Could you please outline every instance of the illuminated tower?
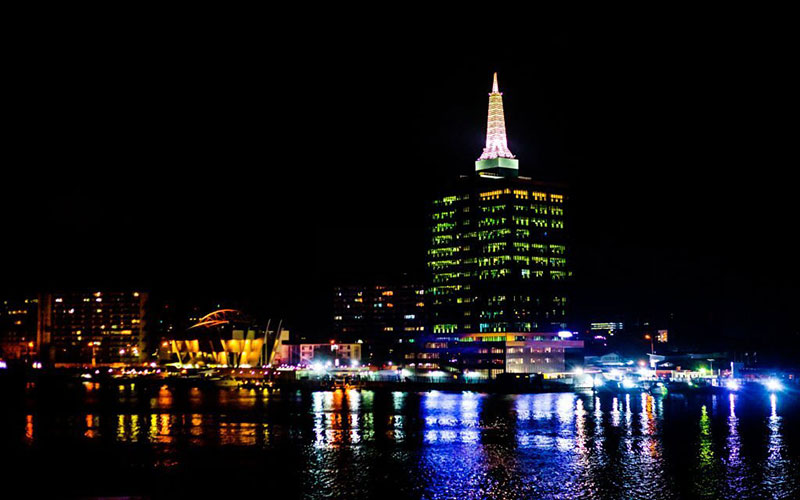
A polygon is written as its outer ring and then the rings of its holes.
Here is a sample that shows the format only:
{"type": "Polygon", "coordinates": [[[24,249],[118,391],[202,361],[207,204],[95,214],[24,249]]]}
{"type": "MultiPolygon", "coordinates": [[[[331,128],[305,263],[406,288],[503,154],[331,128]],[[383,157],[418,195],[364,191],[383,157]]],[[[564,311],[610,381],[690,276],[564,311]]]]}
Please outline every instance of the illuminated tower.
{"type": "Polygon", "coordinates": [[[570,212],[565,186],[518,175],[518,161],[508,148],[502,100],[495,73],[489,100],[486,143],[473,175],[461,176],[435,198],[430,213],[430,237],[427,254],[428,288],[426,307],[429,313],[430,333],[443,335],[497,332],[556,332],[566,327],[569,296],[569,284],[572,273],[569,252],[568,224],[564,214],[570,212]]]}
{"type": "Polygon", "coordinates": [[[489,95],[489,103],[487,124],[486,145],[481,155],[475,163],[476,172],[483,176],[518,176],[518,161],[508,148],[502,96],[498,86],[497,73],[494,73],[492,91],[489,95]]]}

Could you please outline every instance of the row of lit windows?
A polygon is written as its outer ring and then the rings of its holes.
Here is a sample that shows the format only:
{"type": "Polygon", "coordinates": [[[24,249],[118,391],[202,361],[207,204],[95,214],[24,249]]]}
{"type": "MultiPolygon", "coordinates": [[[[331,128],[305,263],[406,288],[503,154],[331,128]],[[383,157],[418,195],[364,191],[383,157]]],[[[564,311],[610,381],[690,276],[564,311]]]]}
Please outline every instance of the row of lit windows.
{"type": "Polygon", "coordinates": [[[432,219],[435,220],[448,220],[454,218],[456,212],[453,210],[450,211],[438,212],[432,214],[432,219]]]}
{"type": "MultiPolygon", "coordinates": [[[[459,196],[449,196],[436,200],[434,200],[434,205],[443,205],[447,206],[451,205],[455,203],[461,199],[459,196]]],[[[464,199],[468,199],[469,197],[467,194],[464,198],[464,199]]]]}
{"type": "Polygon", "coordinates": [[[437,224],[433,226],[432,230],[434,233],[438,233],[452,231],[456,228],[456,225],[453,223],[442,222],[437,224]]]}
{"type": "Polygon", "coordinates": [[[480,207],[482,212],[487,213],[495,213],[502,212],[506,210],[506,205],[492,205],[490,206],[484,206],[480,207]]]}
{"type": "MultiPolygon", "coordinates": [[[[429,255],[435,258],[444,257],[451,257],[455,254],[461,251],[461,247],[444,247],[431,249],[428,252],[429,255]]],[[[470,247],[466,247],[463,251],[468,251],[470,247]]]]}

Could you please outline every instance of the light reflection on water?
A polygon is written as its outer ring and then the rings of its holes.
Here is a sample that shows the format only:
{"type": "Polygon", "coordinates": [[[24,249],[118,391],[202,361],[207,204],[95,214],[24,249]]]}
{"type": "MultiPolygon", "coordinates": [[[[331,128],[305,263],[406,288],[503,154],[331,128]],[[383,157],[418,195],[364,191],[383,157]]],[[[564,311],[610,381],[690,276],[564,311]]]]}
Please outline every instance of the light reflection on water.
{"type": "Polygon", "coordinates": [[[280,452],[288,457],[286,466],[307,479],[299,491],[308,498],[326,492],[340,495],[370,497],[388,481],[400,496],[431,498],[694,498],[792,497],[798,494],[800,456],[798,434],[787,432],[784,411],[796,418],[800,412],[796,398],[782,405],[780,399],[790,396],[668,396],[632,393],[605,395],[563,393],[551,394],[494,395],[432,391],[422,393],[357,391],[275,392],[248,390],[176,390],[163,386],[152,391],[126,386],[114,387],[116,400],[103,402],[102,388],[95,384],[85,387],[91,409],[53,417],[33,411],[22,416],[19,440],[32,450],[63,439],[74,443],[102,442],[111,446],[142,446],[157,452],[150,465],[167,468],[186,460],[194,449],[257,449],[264,459],[280,452]]]}

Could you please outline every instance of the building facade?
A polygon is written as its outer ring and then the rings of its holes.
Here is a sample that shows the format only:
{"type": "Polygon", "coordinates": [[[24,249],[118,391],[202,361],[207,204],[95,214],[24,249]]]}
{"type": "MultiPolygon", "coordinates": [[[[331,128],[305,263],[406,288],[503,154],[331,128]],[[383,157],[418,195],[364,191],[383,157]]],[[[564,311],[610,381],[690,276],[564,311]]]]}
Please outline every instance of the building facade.
{"type": "Polygon", "coordinates": [[[574,365],[581,365],[583,342],[571,339],[571,334],[546,332],[516,332],[512,333],[477,333],[458,335],[433,335],[418,340],[415,347],[406,354],[405,364],[410,367],[420,369],[446,369],[483,378],[494,378],[503,373],[527,374],[544,373],[561,373],[571,370],[574,365]]]}
{"type": "Polygon", "coordinates": [[[367,361],[377,364],[401,361],[403,345],[413,341],[416,337],[425,334],[426,316],[425,286],[421,284],[405,283],[397,285],[385,284],[346,286],[339,286],[334,289],[333,326],[334,338],[336,342],[356,343],[360,341],[365,345],[364,356],[367,361]]]}
{"type": "Polygon", "coordinates": [[[10,298],[2,300],[0,304],[0,359],[9,360],[29,360],[38,359],[38,351],[39,345],[38,330],[39,301],[37,297],[26,297],[17,299],[10,298]]]}
{"type": "Polygon", "coordinates": [[[147,301],[147,293],[134,292],[97,291],[45,294],[41,299],[40,322],[43,358],[58,364],[78,365],[97,364],[109,365],[138,363],[144,355],[145,308],[147,301]]]}
{"type": "Polygon", "coordinates": [[[567,223],[568,197],[564,186],[518,176],[518,161],[507,147],[502,100],[496,75],[490,97],[486,147],[475,165],[475,174],[458,179],[434,200],[430,214],[430,238],[427,251],[428,303],[431,334],[530,332],[565,329],[569,305],[569,284],[572,276],[567,223]]]}
{"type": "Polygon", "coordinates": [[[348,368],[358,366],[362,363],[362,343],[342,343],[330,342],[328,343],[308,343],[296,344],[282,343],[274,358],[273,366],[288,366],[286,365],[309,367],[315,365],[336,368],[348,368]]]}

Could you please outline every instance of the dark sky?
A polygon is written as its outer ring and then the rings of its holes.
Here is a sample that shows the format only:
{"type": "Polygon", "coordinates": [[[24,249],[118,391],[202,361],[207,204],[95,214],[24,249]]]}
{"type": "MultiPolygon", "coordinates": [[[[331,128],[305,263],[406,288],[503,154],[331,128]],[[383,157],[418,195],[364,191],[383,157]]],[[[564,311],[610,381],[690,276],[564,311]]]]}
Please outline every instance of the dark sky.
{"type": "Polygon", "coordinates": [[[423,272],[425,204],[435,190],[454,175],[470,173],[482,147],[491,72],[498,71],[505,102],[510,147],[520,160],[521,175],[569,182],[572,188],[577,278],[576,311],[580,320],[622,313],[676,313],[687,322],[722,337],[797,336],[798,278],[794,137],[797,112],[794,37],[786,28],[745,18],[732,21],[711,16],[693,21],[553,23],[544,18],[496,34],[478,29],[450,35],[428,25],[391,27],[300,23],[294,35],[278,34],[275,19],[260,28],[231,24],[133,25],[59,31],[59,36],[30,33],[17,44],[6,71],[10,109],[2,190],[4,266],[2,286],[7,291],[84,286],[137,286],[171,294],[244,298],[265,314],[288,316],[294,327],[316,332],[326,325],[331,285],[365,276],[423,272]]]}

